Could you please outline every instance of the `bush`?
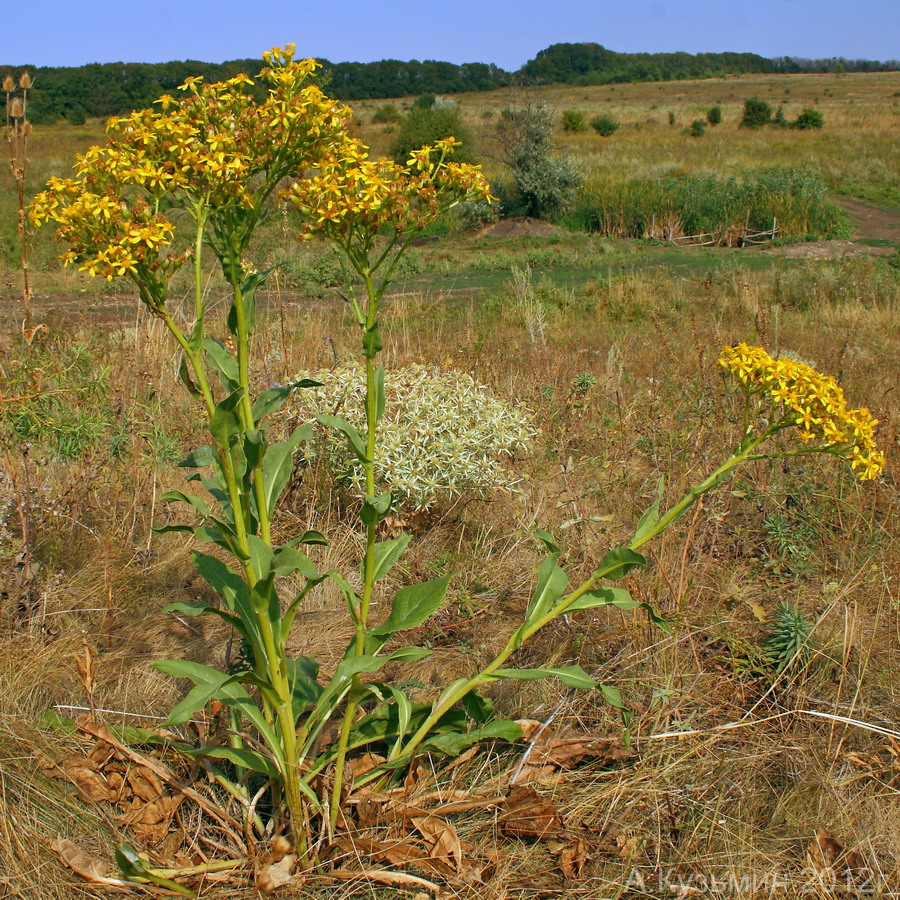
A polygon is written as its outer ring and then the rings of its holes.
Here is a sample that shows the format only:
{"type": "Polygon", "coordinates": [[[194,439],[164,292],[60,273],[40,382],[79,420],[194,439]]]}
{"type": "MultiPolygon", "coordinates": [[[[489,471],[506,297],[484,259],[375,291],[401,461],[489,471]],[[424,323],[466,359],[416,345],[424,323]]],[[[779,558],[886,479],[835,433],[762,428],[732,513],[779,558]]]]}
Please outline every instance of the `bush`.
{"type": "Polygon", "coordinates": [[[702,119],[697,119],[692,122],[691,126],[687,129],[690,136],[695,137],[702,137],[705,133],[705,121],[702,119]]]}
{"type": "MultiPolygon", "coordinates": [[[[488,388],[477,384],[467,373],[441,372],[413,364],[385,374],[386,408],[381,424],[377,474],[384,487],[395,495],[395,501],[412,509],[425,509],[451,501],[466,491],[486,496],[491,490],[511,490],[516,480],[515,474],[504,466],[502,461],[526,450],[537,432],[525,407],[493,398],[488,388]]],[[[296,395],[308,413],[332,412],[339,407],[341,416],[359,428],[365,427],[365,370],[350,368],[317,371],[311,377],[323,385],[296,395]]],[[[363,470],[355,468],[344,437],[333,429],[325,436],[328,466],[336,478],[345,475],[357,491],[364,492],[363,470]]]]}
{"type": "Polygon", "coordinates": [[[514,186],[497,185],[495,192],[503,202],[504,215],[524,215],[547,219],[556,218],[570,206],[582,181],[581,175],[576,172],[568,158],[550,155],[554,148],[552,144],[553,119],[544,104],[517,110],[505,110],[501,116],[497,136],[504,153],[504,160],[511,169],[514,179],[514,186]]]}
{"type": "Polygon", "coordinates": [[[587,128],[584,115],[581,111],[575,110],[564,110],[562,116],[562,126],[565,131],[572,132],[584,132],[587,128]]]}
{"type": "Polygon", "coordinates": [[[706,114],[706,120],[710,125],[715,126],[721,123],[723,118],[722,109],[720,105],[715,105],[708,110],[706,114]]]}
{"type": "Polygon", "coordinates": [[[593,117],[590,123],[592,128],[601,136],[606,137],[611,136],[619,127],[619,123],[615,118],[608,114],[604,114],[593,117]]]}
{"type": "Polygon", "coordinates": [[[401,121],[401,117],[396,105],[392,104],[386,104],[378,108],[372,117],[372,124],[387,124],[401,121]]]}
{"type": "Polygon", "coordinates": [[[403,118],[398,132],[391,145],[391,155],[400,165],[405,165],[411,151],[445,138],[453,136],[463,143],[457,150],[454,157],[457,162],[474,162],[473,139],[470,129],[464,124],[458,104],[451,100],[436,99],[429,95],[425,95],[417,100],[407,116],[403,118]]]}
{"type": "Polygon", "coordinates": [[[817,129],[823,127],[824,121],[822,113],[813,108],[805,108],[793,123],[793,127],[804,130],[809,129],[817,129]]]}
{"type": "Polygon", "coordinates": [[[758,98],[750,98],[744,102],[742,119],[739,127],[758,128],[768,124],[772,121],[773,113],[771,105],[767,102],[758,98]]]}

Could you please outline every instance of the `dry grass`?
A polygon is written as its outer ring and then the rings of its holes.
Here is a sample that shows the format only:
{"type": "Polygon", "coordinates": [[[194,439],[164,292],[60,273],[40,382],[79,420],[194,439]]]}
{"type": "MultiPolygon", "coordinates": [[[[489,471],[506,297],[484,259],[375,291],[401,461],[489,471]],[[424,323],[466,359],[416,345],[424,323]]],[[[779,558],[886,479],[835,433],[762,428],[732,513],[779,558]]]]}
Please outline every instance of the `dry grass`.
{"type": "MultiPolygon", "coordinates": [[[[454,819],[463,838],[498,849],[501,864],[487,887],[451,890],[452,895],[506,898],[676,896],[678,882],[734,878],[736,897],[764,896],[777,875],[778,897],[810,896],[804,849],[822,826],[861,852],[896,891],[900,856],[897,747],[887,735],[812,714],[828,713],[896,730],[900,610],[895,452],[882,483],[861,488],[833,462],[761,464],[743,472],[653,548],[651,569],[628,580],[631,592],[673,616],[672,636],[648,628],[641,616],[582,612],[548,629],[518,662],[574,664],[621,688],[634,710],[635,759],[609,767],[586,764],[542,791],[559,805],[571,834],[584,836],[589,853],[582,879],[564,879],[548,843],[501,838],[489,813],[467,814],[454,819]],[[754,605],[771,614],[780,599],[795,599],[815,622],[813,656],[805,670],[777,679],[751,669],[767,628],[754,616],[754,605]],[[770,523],[778,514],[808,553],[779,551],[770,523]]],[[[519,496],[469,503],[412,523],[417,538],[396,578],[406,582],[455,571],[450,606],[418,635],[436,650],[431,661],[393,674],[421,682],[421,697],[488,658],[492,647],[517,623],[540,555],[528,535],[539,525],[560,537],[574,579],[608,547],[624,541],[662,473],[668,478],[667,498],[675,498],[732,447],[730,405],[713,363],[720,346],[741,338],[792,351],[841,376],[852,401],[871,405],[882,420],[881,441],[896,452],[900,346],[896,325],[900,288],[875,263],[850,259],[749,274],[739,268],[699,281],[641,272],[592,285],[594,311],[549,315],[546,346],[534,345],[519,313],[437,295],[389,301],[388,366],[425,359],[471,371],[499,394],[530,403],[543,427],[519,496]],[[585,395],[572,389],[582,372],[598,381],[585,395]]],[[[166,602],[200,596],[184,540],[152,536],[148,525],[166,515],[154,499],[179,477],[147,452],[145,438],[134,435],[118,461],[98,446],[79,461],[52,461],[37,443],[28,457],[37,553],[42,565],[25,608],[15,606],[16,497],[8,478],[2,481],[7,577],[0,711],[2,874],[28,898],[94,896],[63,873],[47,847],[60,833],[103,855],[117,829],[107,810],[85,806],[35,766],[34,757],[60,755],[69,740],[39,724],[44,709],[86,705],[73,662],[84,632],[99,652],[98,707],[150,716],[163,714],[178,690],[148,666],[153,659],[175,654],[222,662],[229,636],[214,624],[161,617],[166,602]]],[[[90,345],[96,366],[112,366],[107,391],[124,412],[146,402],[151,388],[164,396],[165,426],[185,448],[199,438],[192,412],[176,390],[173,355],[156,324],[143,319],[92,338],[75,328],[51,340],[90,345]]],[[[258,339],[268,381],[331,362],[330,336],[344,356],[343,309],[324,300],[304,314],[276,315],[258,339]]],[[[279,527],[285,533],[317,527],[334,538],[320,564],[353,570],[360,554],[349,507],[318,473],[307,471],[288,499],[279,527]]],[[[496,690],[500,714],[530,716],[616,734],[616,719],[595,698],[545,683],[496,690]]],[[[316,594],[295,635],[296,650],[317,652],[328,670],[348,640],[338,596],[316,594]]],[[[479,757],[449,777],[444,787],[497,791],[516,764],[509,754],[479,757]]],[[[395,888],[310,882],[301,896],[396,896],[395,888]]],[[[11,347],[3,361],[6,375],[15,364],[11,347]]],[[[20,490],[24,461],[13,453],[20,490]]],[[[251,896],[231,886],[222,896],[251,896]]],[[[112,723],[136,721],[107,712],[112,723]]]]}

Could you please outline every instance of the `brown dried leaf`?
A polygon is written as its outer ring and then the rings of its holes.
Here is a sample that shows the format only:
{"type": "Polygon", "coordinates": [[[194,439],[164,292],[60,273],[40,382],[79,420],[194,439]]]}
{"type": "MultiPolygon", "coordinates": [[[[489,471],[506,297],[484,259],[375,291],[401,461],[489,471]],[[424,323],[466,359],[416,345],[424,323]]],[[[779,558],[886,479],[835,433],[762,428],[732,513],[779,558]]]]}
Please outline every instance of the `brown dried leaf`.
{"type": "Polygon", "coordinates": [[[625,747],[619,738],[590,733],[583,733],[569,727],[563,727],[554,731],[547,729],[541,731],[543,724],[534,720],[516,720],[523,731],[523,739],[531,744],[527,752],[526,761],[530,767],[551,766],[566,769],[571,768],[583,759],[588,758],[600,759],[600,765],[631,757],[635,754],[633,749],[625,747]]]}
{"type": "Polygon", "coordinates": [[[100,861],[81,850],[69,840],[59,838],[50,843],[51,849],[58,853],[63,863],[73,870],[78,876],[91,883],[112,886],[126,886],[126,882],[120,879],[112,878],[106,875],[106,866],[100,861]]]}
{"type": "Polygon", "coordinates": [[[565,876],[573,879],[581,877],[587,857],[588,847],[587,843],[581,838],[577,838],[573,841],[562,847],[559,856],[559,862],[560,868],[565,876]]]}
{"type": "Polygon", "coordinates": [[[330,877],[345,880],[355,880],[360,879],[374,881],[385,884],[412,887],[421,887],[435,894],[440,893],[440,886],[423,878],[405,873],[371,869],[357,871],[338,869],[329,873],[330,877]]]}
{"type": "Polygon", "coordinates": [[[510,836],[543,839],[560,835],[564,829],[562,818],[555,804],[540,795],[532,789],[514,785],[501,809],[499,821],[502,832],[510,836]]]}
{"type": "Polygon", "coordinates": [[[435,860],[449,863],[457,873],[462,868],[463,852],[459,837],[454,827],[444,820],[431,816],[412,818],[413,824],[426,840],[430,856],[435,860]]]}
{"type": "Polygon", "coordinates": [[[84,641],[82,654],[75,657],[79,678],[85,691],[89,698],[93,696],[96,688],[96,662],[97,654],[95,649],[89,645],[85,639],[84,641]]]}
{"type": "Polygon", "coordinates": [[[184,799],[183,795],[162,794],[149,803],[136,796],[132,798],[130,802],[118,819],[123,825],[129,825],[136,836],[149,843],[158,843],[164,839],[169,832],[171,822],[178,807],[184,799]]]}
{"type": "Polygon", "coordinates": [[[109,802],[117,798],[120,784],[110,785],[102,772],[103,763],[92,758],[93,752],[91,757],[78,754],[71,754],[54,763],[50,761],[41,761],[42,767],[46,769],[50,776],[70,781],[76,788],[81,799],[89,803],[109,802]]]}
{"type": "Polygon", "coordinates": [[[293,871],[296,861],[296,857],[292,855],[286,855],[278,862],[267,865],[257,873],[255,881],[256,887],[261,893],[269,894],[294,881],[293,871]]]}

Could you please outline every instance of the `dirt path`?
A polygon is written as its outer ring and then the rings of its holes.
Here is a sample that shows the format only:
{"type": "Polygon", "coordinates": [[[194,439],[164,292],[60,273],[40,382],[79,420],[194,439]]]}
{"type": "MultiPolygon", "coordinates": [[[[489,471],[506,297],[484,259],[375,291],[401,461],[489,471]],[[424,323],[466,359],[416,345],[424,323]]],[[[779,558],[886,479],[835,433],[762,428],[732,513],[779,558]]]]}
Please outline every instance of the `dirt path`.
{"type": "Polygon", "coordinates": [[[856,223],[857,233],[855,237],[862,240],[885,241],[900,245],[900,212],[870,205],[854,198],[843,197],[838,201],[851,215],[856,223]]]}

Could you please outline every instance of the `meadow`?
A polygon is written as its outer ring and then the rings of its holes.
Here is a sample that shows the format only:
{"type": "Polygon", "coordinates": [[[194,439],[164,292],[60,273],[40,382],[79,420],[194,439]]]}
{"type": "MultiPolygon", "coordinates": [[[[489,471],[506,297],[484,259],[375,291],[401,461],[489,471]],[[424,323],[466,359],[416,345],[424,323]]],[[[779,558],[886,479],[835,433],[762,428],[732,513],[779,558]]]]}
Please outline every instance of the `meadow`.
{"type": "MultiPolygon", "coordinates": [[[[396,808],[360,800],[352,833],[333,849],[332,867],[284,889],[281,895],[314,898],[425,896],[504,898],[768,897],[891,896],[900,890],[900,562],[897,475],[900,368],[900,206],[900,73],[742,77],[677,83],[499,91],[458,97],[491,178],[500,174],[489,131],[503,109],[529,103],[615,116],[621,126],[611,137],[557,130],[553,138],[585,177],[583,196],[631,180],[797,168],[821,178],[831,199],[849,197],[886,215],[882,237],[769,247],[689,247],[523,223],[466,233],[447,220],[407,256],[383,305],[384,362],[388,371],[420,364],[437,371],[467,373],[495,397],[527,408],[534,433],[512,462],[513,490],[462,494],[423,509],[400,507],[384,531],[413,533],[409,551],[375,596],[384,606],[387,589],[451,574],[448,605],[415,631],[432,656],[414,670],[394,663],[390,676],[423,700],[489,661],[522,616],[543,555],[535,529],[554,534],[570,572],[587,574],[606,550],[626,542],[664,477],[665,503],[674,502],[732,452],[740,433],[739,406],[716,361],[722,348],[742,341],[800,359],[838,378],[852,405],[872,408],[888,464],[879,478],[861,484],[836,458],[800,456],[748,463],[647,549],[649,566],[619,582],[671,622],[669,634],[651,625],[644,610],[585,609],[557,619],[519,652],[518,665],[580,667],[620,692],[633,713],[627,747],[619,715],[596,694],[549,681],[498,681],[491,694],[498,715],[543,725],[521,744],[491,744],[457,759],[427,758],[404,781],[396,808]],[[825,117],[822,130],[738,129],[741,106],[753,95],[787,106],[790,117],[813,105],[825,117]],[[545,833],[510,826],[500,801],[518,786],[538,791],[545,833]],[[718,104],[724,121],[695,139],[684,128],[718,104]],[[380,877],[385,872],[408,872],[428,884],[380,877]]],[[[85,802],[89,781],[63,760],[80,758],[93,745],[67,721],[86,711],[113,727],[158,725],[186,691],[150,664],[170,655],[224,665],[236,651],[229,626],[161,612],[168,603],[208,599],[183,533],[155,534],[152,525],[177,520],[161,498],[184,483],[176,463],[204,437],[195,407],[179,386],[178,361],[162,325],[119,285],[62,267],[47,227],[31,243],[34,320],[47,326],[23,342],[13,188],[0,194],[0,232],[5,266],[0,353],[2,630],[0,652],[0,897],[61,898],[107,896],[63,866],[50,844],[61,838],[111,868],[111,846],[141,825],[149,859],[171,867],[215,860],[224,839],[198,806],[183,802],[160,830],[112,802],[85,802]]],[[[296,242],[293,220],[276,213],[248,252],[256,266],[282,265],[260,296],[259,387],[350,364],[356,352],[353,317],[339,296],[341,268],[323,244],[296,242]]],[[[351,570],[362,552],[353,492],[332,474],[326,450],[297,466],[272,531],[284,537],[316,529],[332,541],[309,551],[319,569],[351,570]]],[[[310,596],[291,635],[291,651],[316,650],[325,668],[336,666],[351,636],[338,587],[327,582],[310,596]]],[[[80,127],[40,126],[30,136],[30,193],[103,134],[99,122],[80,127]]],[[[201,897],[255,897],[244,872],[207,873],[190,883],[201,897]]],[[[358,134],[385,153],[394,127],[370,123],[381,101],[355,104],[358,134]]],[[[212,798],[215,786],[184,766],[197,791],[212,798]]],[[[222,278],[208,274],[208,295],[224,304],[222,278]]],[[[289,402],[278,428],[303,415],[289,402]]]]}

